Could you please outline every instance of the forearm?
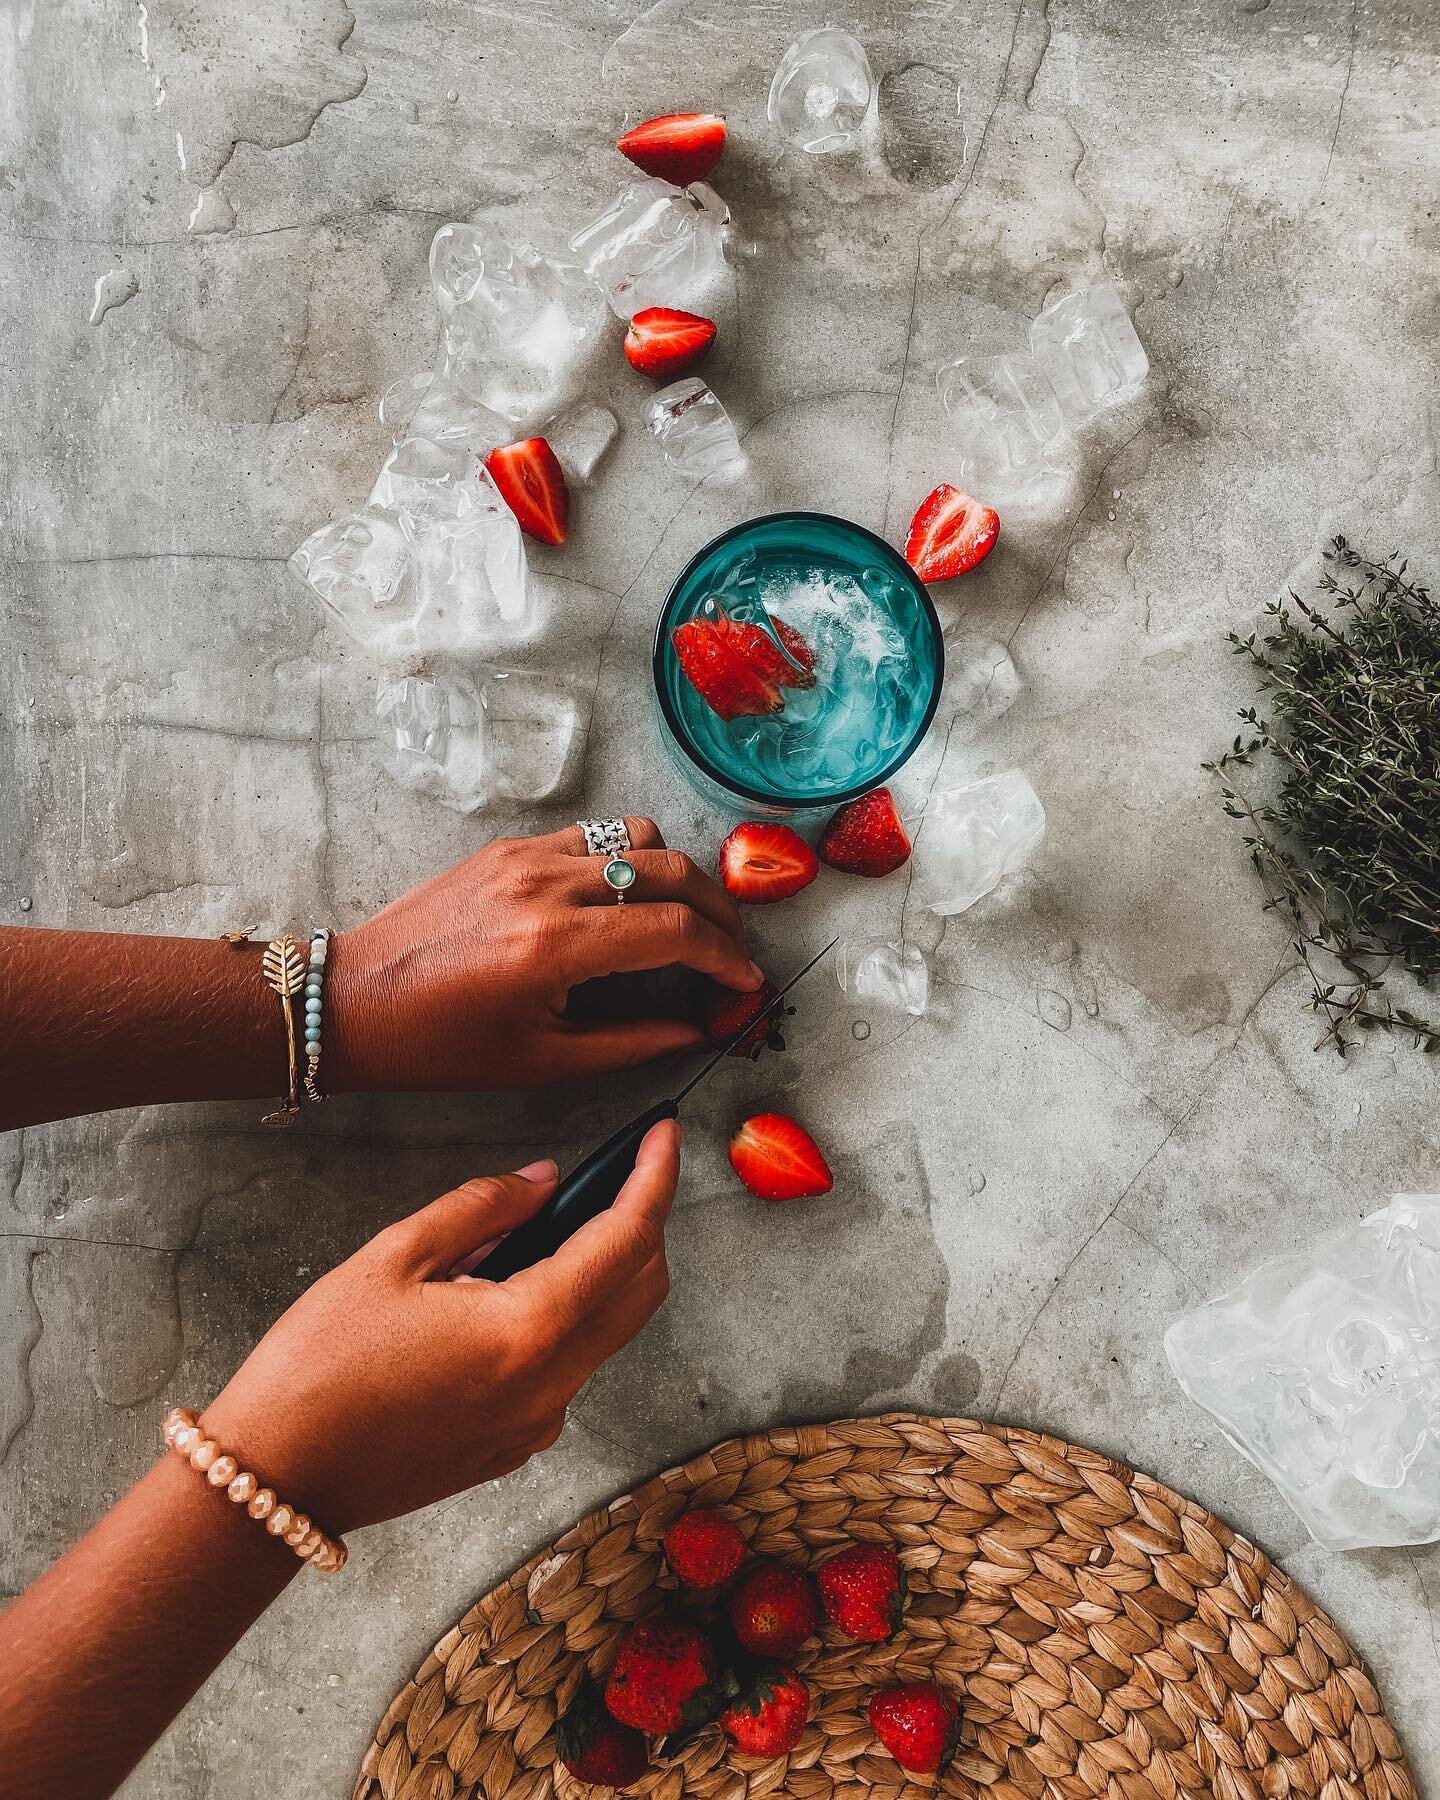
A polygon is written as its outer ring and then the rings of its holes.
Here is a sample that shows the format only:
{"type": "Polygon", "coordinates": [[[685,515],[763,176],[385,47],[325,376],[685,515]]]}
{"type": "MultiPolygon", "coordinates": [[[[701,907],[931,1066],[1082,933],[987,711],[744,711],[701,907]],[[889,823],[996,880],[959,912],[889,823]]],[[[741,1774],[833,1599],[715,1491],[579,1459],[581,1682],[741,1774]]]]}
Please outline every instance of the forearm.
{"type": "MultiPolygon", "coordinates": [[[[286,1041],[279,999],[262,981],[262,945],[0,926],[0,1130],[114,1108],[169,1102],[279,1096],[287,1082],[286,1041]]],[[[324,1079],[334,1091],[361,1084],[346,1029],[348,971],[344,943],[332,939],[326,998],[324,1079]]]]}
{"type": "Polygon", "coordinates": [[[0,1616],[0,1784],[15,1800],[62,1795],[71,1800],[110,1794],[222,1659],[301,1567],[293,1551],[272,1537],[174,1455],[168,1455],[71,1551],[0,1616]]]}

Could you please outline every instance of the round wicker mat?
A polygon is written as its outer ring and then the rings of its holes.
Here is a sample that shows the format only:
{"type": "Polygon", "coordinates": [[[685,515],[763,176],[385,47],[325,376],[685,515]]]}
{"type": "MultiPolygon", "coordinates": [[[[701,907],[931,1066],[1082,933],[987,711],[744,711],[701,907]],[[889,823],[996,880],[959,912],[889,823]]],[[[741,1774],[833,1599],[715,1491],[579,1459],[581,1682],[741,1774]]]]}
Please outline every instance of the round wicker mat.
{"type": "Polygon", "coordinates": [[[593,1794],[554,1763],[554,1723],[585,1671],[601,1676],[626,1625],[674,1597],[659,1549],[667,1524],[688,1506],[719,1506],[736,1519],[755,1552],[807,1564],[850,1539],[892,1543],[908,1575],[905,1626],[889,1645],[844,1644],[830,1627],[796,1661],[812,1688],[812,1721],[790,1757],[769,1764],[735,1754],[714,1727],[631,1791],[664,1799],[742,1800],[785,1794],[804,1800],[917,1800],[927,1789],[1000,1800],[1158,1800],[1215,1794],[1222,1799],[1414,1800],[1414,1785],[1374,1685],[1336,1625],[1262,1553],[1195,1504],[1096,1452],[1036,1433],[960,1420],[896,1414],[733,1438],[590,1515],[483,1598],[445,1635],[385,1713],[354,1790],[355,1800],[551,1800],[593,1794]],[[962,1746],[943,1777],[907,1776],[877,1745],[863,1715],[870,1688],[928,1676],[954,1693],[963,1710],[962,1746]]]}

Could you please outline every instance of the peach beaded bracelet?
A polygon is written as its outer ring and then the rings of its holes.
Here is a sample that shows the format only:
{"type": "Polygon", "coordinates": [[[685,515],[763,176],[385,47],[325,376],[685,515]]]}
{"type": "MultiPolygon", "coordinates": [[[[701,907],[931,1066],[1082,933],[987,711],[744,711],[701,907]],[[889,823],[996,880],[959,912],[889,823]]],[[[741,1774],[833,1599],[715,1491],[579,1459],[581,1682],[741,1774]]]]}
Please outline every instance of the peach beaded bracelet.
{"type": "Polygon", "coordinates": [[[240,1470],[235,1458],[206,1436],[192,1410],[175,1407],[165,1418],[161,1432],[167,1445],[181,1456],[215,1488],[222,1488],[235,1505],[244,1505],[249,1516],[264,1525],[268,1533],[283,1540],[304,1561],[321,1572],[338,1572],[347,1561],[348,1551],[343,1539],[333,1538],[312,1524],[307,1516],[277,1499],[271,1488],[261,1486],[255,1474],[240,1470]]]}

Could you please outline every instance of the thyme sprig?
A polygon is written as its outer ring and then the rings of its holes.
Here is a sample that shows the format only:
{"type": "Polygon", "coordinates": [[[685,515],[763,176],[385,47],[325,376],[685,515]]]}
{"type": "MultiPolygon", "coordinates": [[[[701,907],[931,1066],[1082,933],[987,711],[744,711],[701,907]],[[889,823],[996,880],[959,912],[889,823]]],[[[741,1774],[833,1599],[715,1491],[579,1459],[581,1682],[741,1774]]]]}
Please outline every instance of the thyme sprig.
{"type": "Polygon", "coordinates": [[[1342,1056],[1356,1043],[1350,1029],[1400,1031],[1426,1052],[1440,1048],[1440,1027],[1389,998],[1385,976],[1398,968],[1424,989],[1440,975],[1440,608],[1423,585],[1410,580],[1399,552],[1375,562],[1336,536],[1318,587],[1329,603],[1309,604],[1294,593],[1265,609],[1275,626],[1267,635],[1228,633],[1233,650],[1256,664],[1272,717],[1251,706],[1238,713],[1247,728],[1221,757],[1204,765],[1220,782],[1225,812],[1246,826],[1244,842],[1266,889],[1265,908],[1287,916],[1294,948],[1312,983],[1309,1007],[1325,1021],[1315,1049],[1331,1042],[1342,1056]],[[1235,771],[1254,764],[1263,751],[1278,765],[1279,787],[1271,799],[1253,799],[1235,771]]]}

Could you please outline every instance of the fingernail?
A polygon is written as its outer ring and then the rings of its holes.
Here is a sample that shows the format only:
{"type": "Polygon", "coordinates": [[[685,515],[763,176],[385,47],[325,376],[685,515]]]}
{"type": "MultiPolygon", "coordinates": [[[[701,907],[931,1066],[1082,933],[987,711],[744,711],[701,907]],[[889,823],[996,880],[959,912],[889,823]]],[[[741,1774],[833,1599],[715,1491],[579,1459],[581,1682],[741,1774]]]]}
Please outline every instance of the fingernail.
{"type": "Polygon", "coordinates": [[[763,984],[765,978],[764,973],[757,964],[752,961],[748,967],[748,972],[750,977],[757,987],[763,984]]]}
{"type": "Polygon", "coordinates": [[[540,1159],[515,1171],[521,1177],[534,1182],[553,1180],[558,1174],[558,1166],[552,1159],[540,1159]]]}

